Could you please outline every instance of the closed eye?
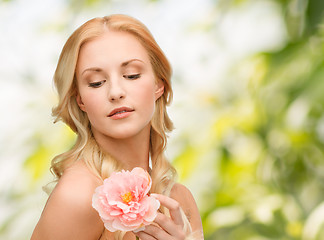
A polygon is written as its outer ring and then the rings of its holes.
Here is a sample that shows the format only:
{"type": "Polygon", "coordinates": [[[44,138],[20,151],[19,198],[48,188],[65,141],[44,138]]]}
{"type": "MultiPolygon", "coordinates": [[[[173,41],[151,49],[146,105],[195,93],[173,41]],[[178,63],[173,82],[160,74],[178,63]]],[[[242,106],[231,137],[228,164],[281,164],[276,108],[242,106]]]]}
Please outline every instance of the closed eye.
{"type": "Polygon", "coordinates": [[[97,88],[103,85],[104,82],[105,84],[106,80],[104,80],[102,81],[89,83],[89,87],[96,88],[97,88]]]}
{"type": "Polygon", "coordinates": [[[134,80],[140,78],[141,74],[132,74],[130,75],[123,75],[123,77],[127,79],[134,80]]]}

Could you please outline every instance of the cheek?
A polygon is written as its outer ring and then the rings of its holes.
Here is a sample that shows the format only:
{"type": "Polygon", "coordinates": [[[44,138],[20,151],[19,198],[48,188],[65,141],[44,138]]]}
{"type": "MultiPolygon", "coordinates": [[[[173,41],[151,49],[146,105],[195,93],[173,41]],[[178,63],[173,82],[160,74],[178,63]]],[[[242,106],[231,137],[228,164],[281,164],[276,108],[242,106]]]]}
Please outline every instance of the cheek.
{"type": "Polygon", "coordinates": [[[151,108],[155,106],[155,87],[150,81],[149,83],[145,83],[140,85],[137,89],[137,95],[139,99],[142,103],[142,104],[146,105],[146,106],[151,108]]]}
{"type": "Polygon", "coordinates": [[[147,120],[151,120],[154,114],[155,110],[155,96],[154,87],[153,87],[149,90],[151,91],[146,91],[146,92],[142,94],[142,101],[144,108],[144,114],[147,118],[147,120]]]}
{"type": "Polygon", "coordinates": [[[94,93],[89,92],[85,92],[81,93],[81,98],[84,105],[85,111],[86,112],[88,113],[95,112],[98,105],[100,105],[100,101],[101,95],[98,90],[98,92],[94,93]]]}

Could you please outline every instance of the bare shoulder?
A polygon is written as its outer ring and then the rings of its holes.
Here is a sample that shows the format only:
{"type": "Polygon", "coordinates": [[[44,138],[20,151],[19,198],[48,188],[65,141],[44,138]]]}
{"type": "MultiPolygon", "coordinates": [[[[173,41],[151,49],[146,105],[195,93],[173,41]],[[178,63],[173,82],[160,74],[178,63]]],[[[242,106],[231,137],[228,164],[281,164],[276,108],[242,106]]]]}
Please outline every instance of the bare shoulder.
{"type": "Polygon", "coordinates": [[[93,193],[95,188],[102,184],[102,180],[95,176],[88,168],[83,162],[77,162],[70,167],[66,169],[64,173],[53,192],[53,196],[58,195],[56,196],[67,197],[70,199],[71,195],[77,194],[82,200],[91,199],[93,193]]]}
{"type": "Polygon", "coordinates": [[[178,201],[184,211],[188,217],[189,218],[190,218],[190,214],[192,209],[197,207],[195,200],[190,190],[185,186],[179,183],[175,183],[171,191],[170,197],[178,201]]]}
{"type": "Polygon", "coordinates": [[[180,205],[187,217],[192,227],[193,231],[202,231],[202,224],[200,214],[195,200],[190,190],[182,184],[176,183],[173,187],[171,191],[170,197],[174,199],[179,202],[180,205]]]}
{"type": "Polygon", "coordinates": [[[32,236],[32,240],[45,239],[49,240],[54,239],[60,240],[61,239],[99,239],[100,236],[103,230],[103,225],[96,211],[92,207],[92,196],[95,190],[95,188],[101,184],[100,179],[90,172],[90,170],[81,162],[73,165],[65,171],[50,196],[32,236]]]}

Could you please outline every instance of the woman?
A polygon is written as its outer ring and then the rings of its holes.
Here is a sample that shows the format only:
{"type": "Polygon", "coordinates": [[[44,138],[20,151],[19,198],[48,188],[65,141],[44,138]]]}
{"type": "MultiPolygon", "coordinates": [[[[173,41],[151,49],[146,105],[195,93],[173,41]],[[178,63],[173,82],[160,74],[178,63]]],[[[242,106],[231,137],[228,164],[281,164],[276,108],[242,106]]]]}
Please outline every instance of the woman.
{"type": "Polygon", "coordinates": [[[195,201],[187,188],[175,182],[175,171],[164,156],[166,141],[166,133],[172,130],[173,126],[165,107],[171,102],[172,92],[170,82],[171,68],[162,51],[144,25],[135,19],[124,15],[113,15],[107,17],[91,19],[76,30],[67,41],[61,53],[54,77],[54,81],[59,95],[59,104],[52,110],[57,122],[62,119],[77,135],[77,140],[72,149],[54,158],[52,162],[52,170],[59,181],[50,196],[32,236],[32,240],[43,239],[68,240],[113,239],[135,239],[136,236],[143,240],[148,239],[203,239],[201,220],[195,201]],[[123,169],[131,170],[135,167],[140,167],[149,172],[152,178],[152,191],[163,207],[152,225],[146,226],[144,230],[137,233],[129,232],[115,234],[106,230],[98,214],[91,205],[92,196],[96,188],[113,172],[123,169]]]}

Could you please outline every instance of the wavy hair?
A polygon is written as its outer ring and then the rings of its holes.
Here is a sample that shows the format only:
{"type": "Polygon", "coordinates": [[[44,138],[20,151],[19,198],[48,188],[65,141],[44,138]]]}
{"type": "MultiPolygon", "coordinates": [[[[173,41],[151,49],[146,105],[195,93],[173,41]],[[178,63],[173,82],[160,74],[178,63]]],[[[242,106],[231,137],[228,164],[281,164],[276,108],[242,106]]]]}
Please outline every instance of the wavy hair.
{"type": "MultiPolygon", "coordinates": [[[[59,98],[58,105],[52,109],[52,114],[55,118],[55,122],[62,120],[65,123],[76,133],[77,137],[75,144],[71,149],[57,156],[52,161],[51,170],[58,180],[62,175],[65,169],[76,161],[83,160],[86,164],[99,178],[104,179],[110,176],[112,172],[121,170],[124,167],[107,153],[103,151],[96,142],[92,134],[89,120],[86,113],[81,110],[78,105],[76,99],[78,92],[76,77],[75,72],[80,49],[83,44],[101,35],[109,29],[110,30],[126,32],[136,37],[147,51],[156,79],[163,82],[164,86],[164,93],[156,102],[155,111],[151,120],[150,141],[150,153],[152,164],[152,169],[151,173],[152,181],[152,192],[163,194],[169,196],[175,180],[176,172],[164,155],[167,141],[167,133],[173,129],[173,124],[168,115],[165,107],[169,105],[172,99],[172,91],[170,79],[172,72],[171,67],[166,57],[147,28],[139,21],[131,17],[124,15],[111,15],[105,17],[95,18],[85,23],[76,30],[70,36],[62,49],[54,76],[54,82],[59,98]]],[[[190,227],[189,221],[187,221],[186,228],[190,227]]],[[[121,239],[124,234],[120,234],[117,238],[121,239]]],[[[163,212],[167,213],[167,209],[162,209],[163,212]]]]}

